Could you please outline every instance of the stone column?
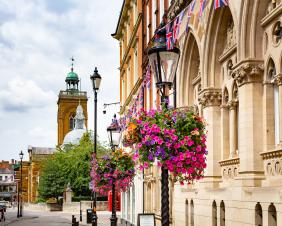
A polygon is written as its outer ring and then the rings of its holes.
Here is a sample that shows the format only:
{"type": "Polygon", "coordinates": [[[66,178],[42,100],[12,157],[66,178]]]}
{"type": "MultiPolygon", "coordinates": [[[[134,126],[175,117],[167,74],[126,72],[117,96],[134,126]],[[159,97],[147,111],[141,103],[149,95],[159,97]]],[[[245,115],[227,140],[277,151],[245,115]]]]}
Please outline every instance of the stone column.
{"type": "Polygon", "coordinates": [[[221,108],[221,159],[224,160],[229,158],[230,147],[229,138],[230,134],[229,133],[229,123],[230,123],[228,106],[226,105],[222,105],[221,108]]]}
{"type": "Polygon", "coordinates": [[[234,100],[232,100],[228,103],[229,109],[229,135],[230,149],[229,158],[233,158],[237,156],[237,154],[236,152],[238,147],[237,143],[238,141],[238,137],[237,130],[238,132],[237,123],[237,109],[238,101],[234,100]]]}
{"type": "Polygon", "coordinates": [[[278,74],[274,77],[274,82],[279,88],[279,137],[280,135],[279,140],[281,145],[282,143],[282,73],[278,74]]]}
{"type": "Polygon", "coordinates": [[[218,162],[221,160],[221,132],[220,134],[221,128],[221,111],[220,107],[222,99],[221,89],[210,88],[206,88],[201,91],[199,97],[199,102],[202,106],[203,110],[203,116],[207,123],[207,129],[208,133],[207,138],[207,148],[208,152],[207,159],[207,167],[205,173],[205,178],[203,182],[206,188],[207,187],[213,188],[218,187],[218,184],[221,180],[221,170],[218,162]]]}
{"type": "Polygon", "coordinates": [[[275,139],[275,133],[274,106],[274,91],[273,84],[269,81],[264,81],[263,86],[263,94],[264,92],[263,99],[263,129],[264,127],[263,134],[263,141],[264,145],[263,150],[264,152],[270,150],[274,149],[275,139]]]}
{"type": "Polygon", "coordinates": [[[240,168],[238,177],[238,181],[241,186],[260,186],[264,174],[263,167],[263,163],[260,154],[263,150],[263,135],[262,116],[263,98],[262,100],[263,92],[262,80],[263,74],[263,61],[247,60],[249,61],[243,61],[236,65],[231,77],[235,78],[239,87],[239,116],[240,120],[239,125],[239,148],[240,168]]]}

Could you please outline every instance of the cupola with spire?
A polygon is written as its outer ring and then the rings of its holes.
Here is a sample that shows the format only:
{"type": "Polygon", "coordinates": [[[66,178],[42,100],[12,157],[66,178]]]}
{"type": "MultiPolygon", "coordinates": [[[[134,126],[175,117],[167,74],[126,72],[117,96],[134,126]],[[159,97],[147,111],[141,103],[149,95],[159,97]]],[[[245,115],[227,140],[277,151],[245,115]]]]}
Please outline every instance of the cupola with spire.
{"type": "Polygon", "coordinates": [[[79,84],[79,79],[77,73],[75,73],[73,67],[74,63],[74,59],[72,56],[71,61],[72,61],[71,66],[71,70],[67,75],[67,76],[65,80],[66,84],[66,91],[73,92],[78,92],[79,90],[78,86],[79,84]]]}
{"type": "Polygon", "coordinates": [[[74,129],[82,129],[83,127],[87,127],[88,118],[87,107],[87,103],[88,99],[87,96],[87,92],[81,90],[81,81],[78,76],[74,71],[74,59],[72,56],[71,61],[71,70],[65,78],[66,86],[65,90],[60,90],[57,103],[58,105],[57,121],[58,125],[58,144],[59,146],[64,143],[64,139],[67,134],[74,129]],[[77,105],[79,107],[77,110],[77,105]],[[82,112],[81,107],[83,110],[82,112]]]}

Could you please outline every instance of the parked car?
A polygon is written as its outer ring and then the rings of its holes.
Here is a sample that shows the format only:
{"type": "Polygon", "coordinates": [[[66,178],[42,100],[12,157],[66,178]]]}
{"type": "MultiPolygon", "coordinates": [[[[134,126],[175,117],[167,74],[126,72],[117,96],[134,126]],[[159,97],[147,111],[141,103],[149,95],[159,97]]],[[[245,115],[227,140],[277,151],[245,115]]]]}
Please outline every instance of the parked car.
{"type": "Polygon", "coordinates": [[[8,208],[12,207],[10,202],[8,201],[1,200],[0,202],[0,206],[1,205],[7,206],[5,207],[8,208]]]}
{"type": "Polygon", "coordinates": [[[6,212],[6,208],[8,208],[4,205],[0,204],[0,214],[2,212],[6,212]]]}

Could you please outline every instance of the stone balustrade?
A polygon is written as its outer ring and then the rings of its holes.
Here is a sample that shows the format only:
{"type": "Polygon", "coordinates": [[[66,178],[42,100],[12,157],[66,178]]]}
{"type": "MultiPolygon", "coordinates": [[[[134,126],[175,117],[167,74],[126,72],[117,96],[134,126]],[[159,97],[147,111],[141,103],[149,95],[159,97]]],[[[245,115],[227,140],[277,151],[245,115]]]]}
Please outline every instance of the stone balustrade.
{"type": "Polygon", "coordinates": [[[238,176],[238,175],[240,160],[239,158],[231,158],[233,159],[229,159],[221,161],[219,163],[221,167],[222,180],[225,181],[231,180],[238,176]]]}
{"type": "Polygon", "coordinates": [[[264,169],[266,178],[271,177],[273,177],[282,176],[282,147],[281,149],[275,150],[270,151],[261,153],[261,155],[263,159],[264,165],[264,169]]]}

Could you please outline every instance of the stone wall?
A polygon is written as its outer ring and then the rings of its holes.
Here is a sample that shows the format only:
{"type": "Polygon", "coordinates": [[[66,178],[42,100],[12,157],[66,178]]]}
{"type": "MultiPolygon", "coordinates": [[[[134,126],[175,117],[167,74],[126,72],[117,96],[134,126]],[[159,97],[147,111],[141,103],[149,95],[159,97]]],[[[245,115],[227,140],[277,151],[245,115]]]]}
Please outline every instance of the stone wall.
{"type": "MultiPolygon", "coordinates": [[[[24,205],[24,209],[34,211],[51,211],[50,205],[49,205],[45,203],[31,204],[33,203],[25,203],[24,205]]],[[[63,212],[78,213],[79,213],[80,209],[80,202],[73,202],[69,203],[64,203],[62,208],[63,212]]],[[[108,201],[97,201],[97,211],[107,211],[108,203],[108,201]]],[[[81,204],[82,212],[85,212],[86,210],[91,208],[91,205],[92,201],[82,201],[81,204]]]]}
{"type": "MultiPolygon", "coordinates": [[[[80,202],[73,202],[69,203],[64,203],[63,206],[63,211],[66,212],[79,212],[80,208],[80,202]]],[[[97,211],[107,211],[108,201],[97,201],[97,211]]],[[[91,205],[92,201],[82,201],[81,204],[82,211],[84,212],[88,209],[91,209],[91,205]]]]}

